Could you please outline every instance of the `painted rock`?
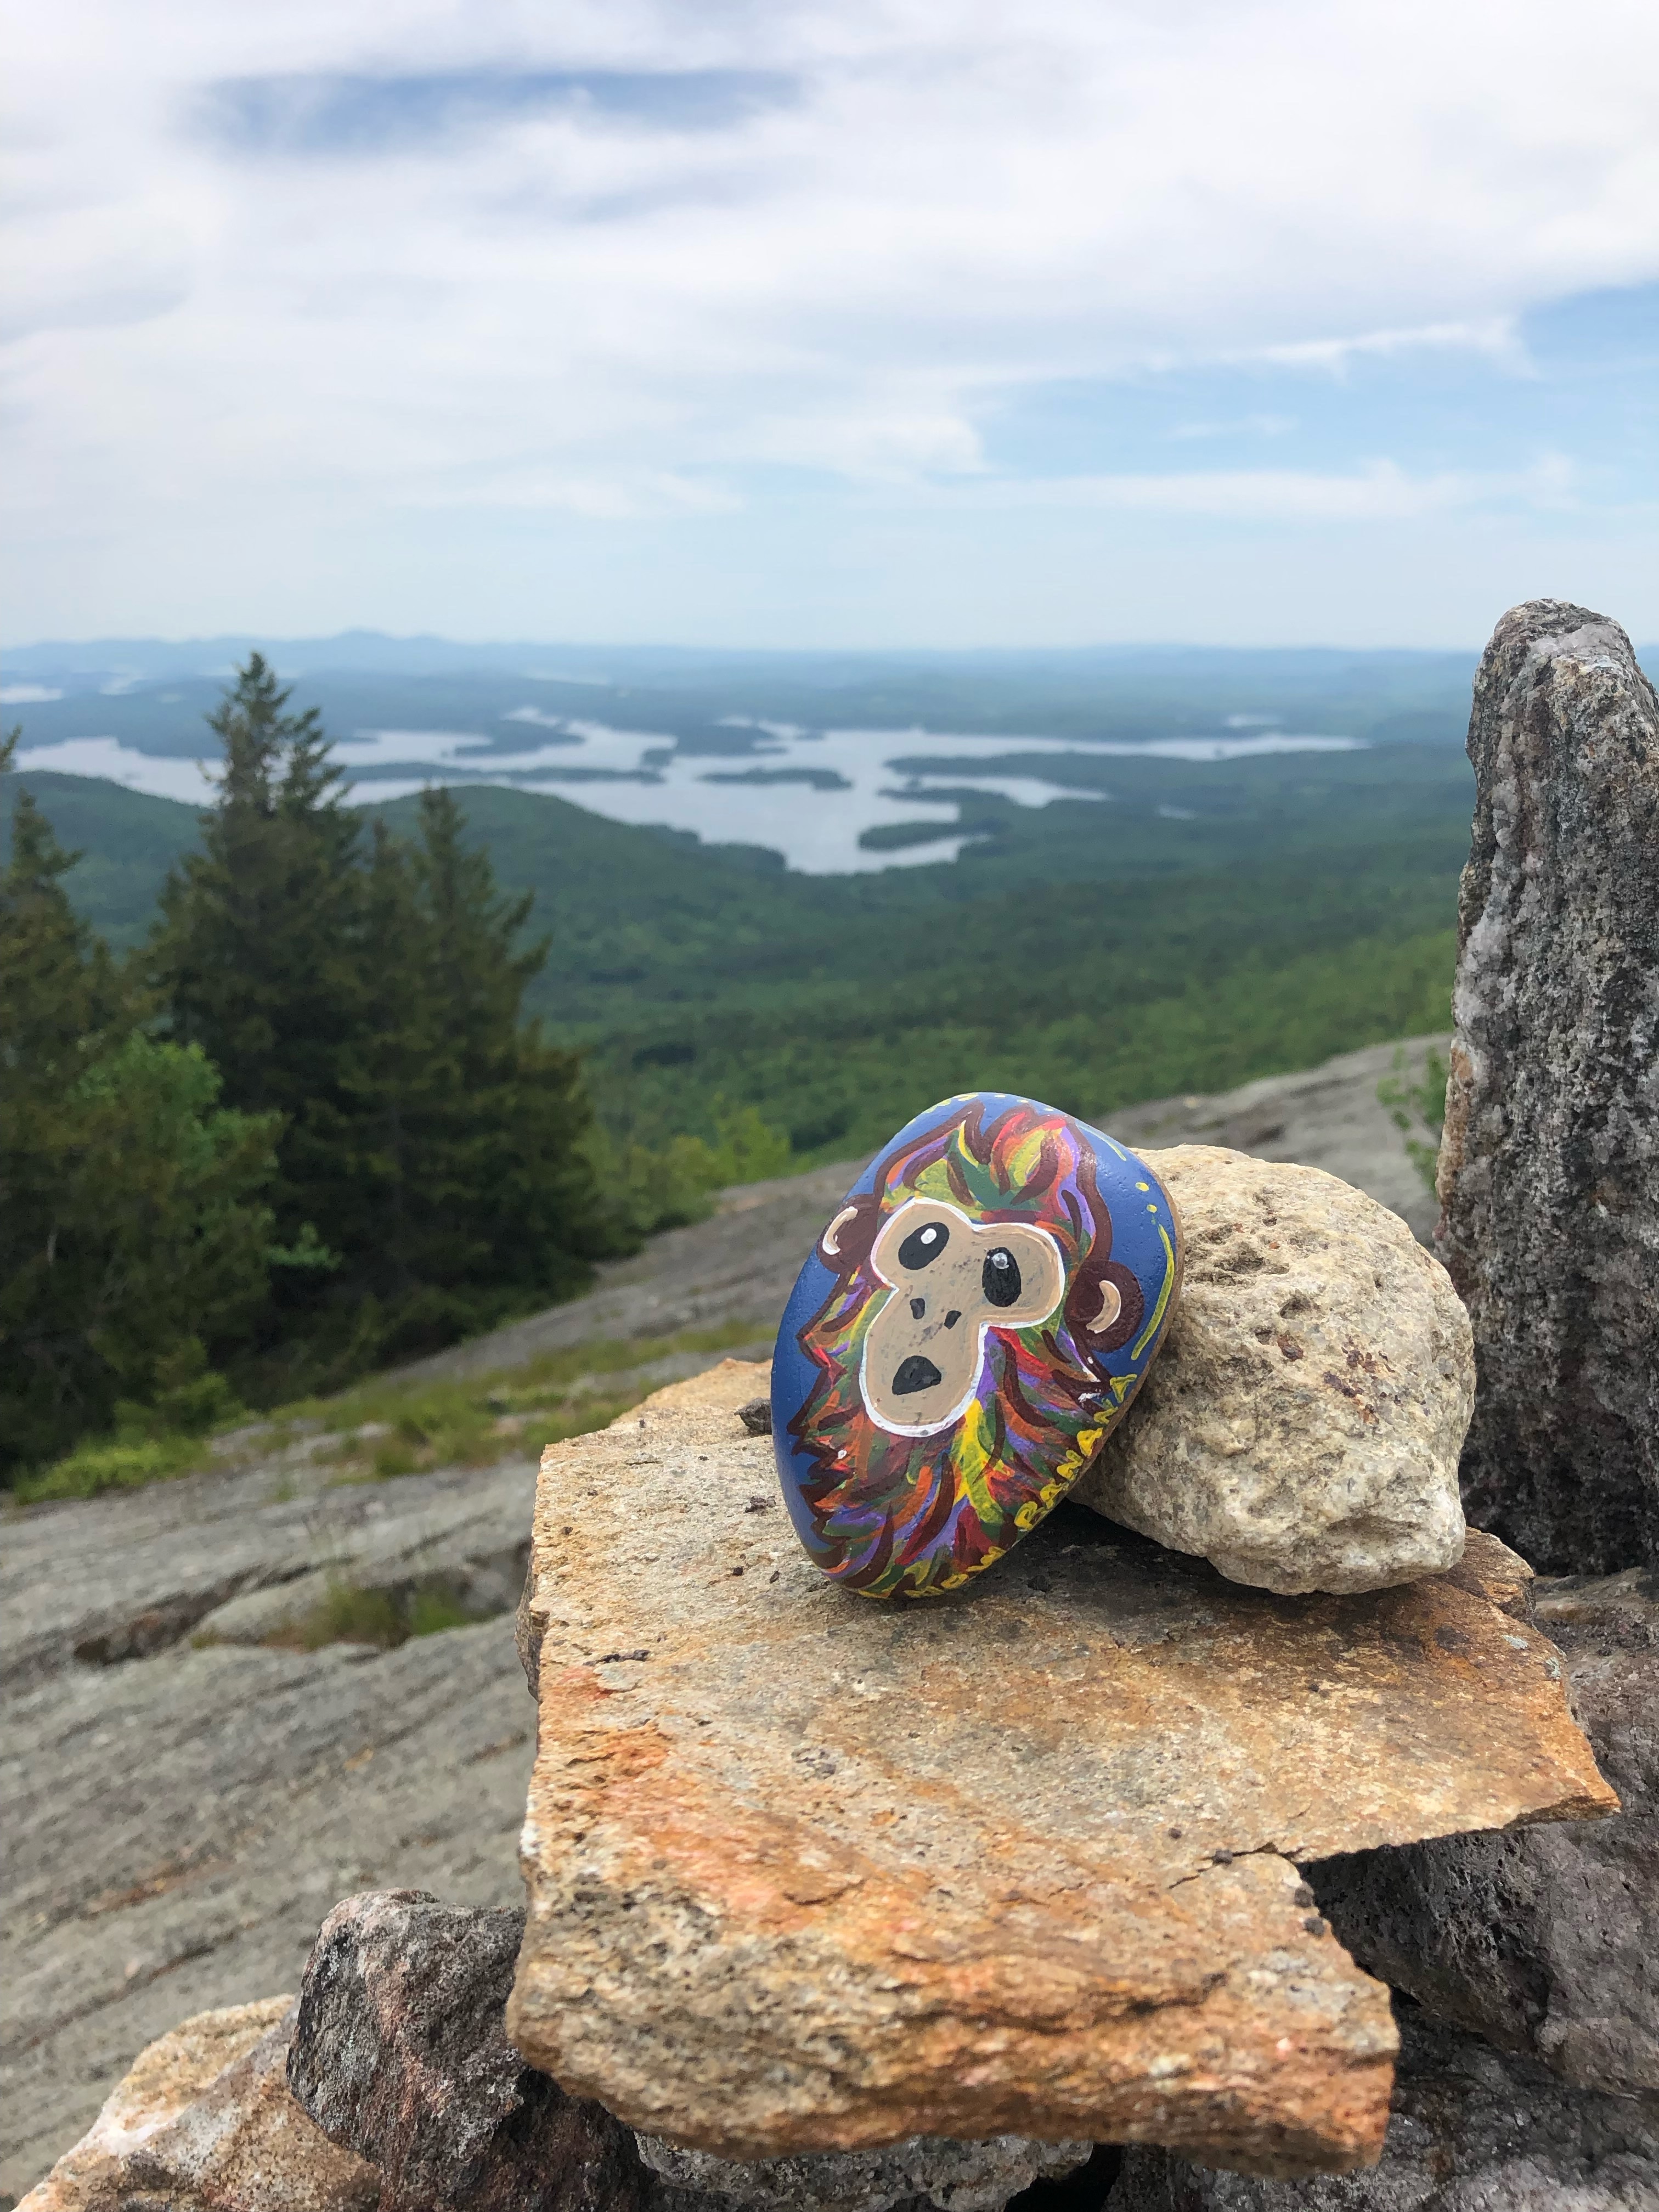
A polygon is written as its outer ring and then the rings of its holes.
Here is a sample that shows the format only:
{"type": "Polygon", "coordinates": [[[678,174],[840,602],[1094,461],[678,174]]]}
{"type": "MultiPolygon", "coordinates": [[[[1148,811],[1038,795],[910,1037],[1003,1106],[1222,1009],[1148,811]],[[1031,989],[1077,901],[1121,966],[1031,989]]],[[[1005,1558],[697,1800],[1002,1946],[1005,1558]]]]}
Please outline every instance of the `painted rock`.
{"type": "Polygon", "coordinates": [[[856,1182],[804,1266],[781,1321],[772,1370],[773,1431],[782,1488],[798,1535],[823,1573],[869,1596],[931,1596],[957,1589],[1001,1557],[1062,1498],[1130,1403],[1168,1328],[1182,1267],[1180,1225],[1168,1194],[1146,1164],[1108,1136],[1054,1109],[1013,1095],[986,1092],[956,1097],[912,1120],[856,1182]]]}

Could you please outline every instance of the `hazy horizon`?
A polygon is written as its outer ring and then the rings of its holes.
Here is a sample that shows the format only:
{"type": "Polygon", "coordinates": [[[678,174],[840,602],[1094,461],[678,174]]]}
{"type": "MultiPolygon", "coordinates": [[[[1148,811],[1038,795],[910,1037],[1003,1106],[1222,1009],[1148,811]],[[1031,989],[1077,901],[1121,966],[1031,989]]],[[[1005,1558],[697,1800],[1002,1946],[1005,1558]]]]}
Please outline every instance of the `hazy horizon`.
{"type": "Polygon", "coordinates": [[[213,647],[263,651],[324,647],[359,641],[403,647],[452,647],[468,651],[605,653],[641,653],[693,656],[937,658],[967,660],[978,657],[1065,658],[1099,655],[1237,653],[1397,653],[1438,657],[1463,653],[1478,659],[1486,638],[1431,646],[1386,641],[1372,644],[1339,636],[1263,638],[1243,641],[1196,635],[1101,637],[1062,642],[984,641],[970,645],[916,638],[877,645],[757,642],[736,638],[708,642],[665,635],[597,637],[495,634],[465,635],[454,630],[394,630],[349,622],[331,629],[285,635],[252,626],[185,629],[172,634],[139,631],[0,639],[0,653],[8,655],[87,652],[95,648],[155,647],[181,652],[213,647]]]}

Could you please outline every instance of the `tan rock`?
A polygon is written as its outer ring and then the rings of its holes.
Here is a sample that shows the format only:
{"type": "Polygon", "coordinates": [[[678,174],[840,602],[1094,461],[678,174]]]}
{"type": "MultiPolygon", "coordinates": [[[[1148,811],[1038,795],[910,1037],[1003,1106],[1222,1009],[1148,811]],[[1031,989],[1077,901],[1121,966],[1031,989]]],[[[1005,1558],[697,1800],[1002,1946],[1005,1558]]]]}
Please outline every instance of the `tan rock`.
{"type": "Polygon", "coordinates": [[[1206,1566],[1064,1505],[977,1588],[929,1607],[873,1607],[825,1581],[799,1547],[778,1499],[769,1446],[738,1419],[764,1370],[730,1364],[544,1455],[520,1638],[539,1697],[538,1750],[521,1846],[530,1905],[507,2030],[529,2060],[648,2134],[733,2159],[881,2146],[913,2136],[1160,2142],[1251,2172],[1343,2170],[1376,2158],[1385,2124],[1395,2039],[1386,1995],[1330,1937],[1293,1863],[1384,1842],[1613,1808],[1565,1706],[1553,1647],[1485,1595],[1482,1571],[1505,1602],[1522,1569],[1492,1539],[1474,1539],[1457,1574],[1376,1595],[1291,1601],[1224,1583],[1206,1566]]]}
{"type": "Polygon", "coordinates": [[[296,2009],[293,1997],[282,1996],[196,2015],[147,2047],[106,2102],[92,2128],[21,2202],[17,2212],[129,2212],[165,2204],[170,2212],[372,2212],[380,2199],[380,2179],[372,2166],[333,2145],[295,2103],[288,2090],[285,2066],[296,2009]]]}
{"type": "Polygon", "coordinates": [[[1322,1170],[1261,1161],[1215,1146],[1188,1146],[1144,1154],[1179,1206],[1187,1240],[1182,1303],[1134,1406],[1073,1493],[1081,1502],[1170,1547],[1206,1558],[1229,1579],[1285,1593],[1361,1591],[1392,1586],[1450,1567],[1464,1544],[1457,1462],[1474,1401],[1474,1372],[1470,1322],[1447,1274],[1395,1213],[1322,1170]]]}

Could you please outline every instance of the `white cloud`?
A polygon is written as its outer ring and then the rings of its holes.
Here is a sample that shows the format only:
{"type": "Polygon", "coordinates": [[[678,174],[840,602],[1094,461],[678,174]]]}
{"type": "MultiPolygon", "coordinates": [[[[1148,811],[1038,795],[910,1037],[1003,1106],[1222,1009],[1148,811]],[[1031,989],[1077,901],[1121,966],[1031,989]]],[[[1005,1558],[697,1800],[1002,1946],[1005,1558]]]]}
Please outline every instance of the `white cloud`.
{"type": "Polygon", "coordinates": [[[1522,473],[1507,474],[1450,471],[1414,477],[1389,460],[1378,460],[1352,473],[1324,473],[1285,469],[1107,475],[1005,482],[948,495],[957,501],[966,496],[1002,506],[1065,506],[1124,513],[1255,520],[1410,520],[1462,509],[1512,504],[1558,507],[1573,494],[1573,471],[1560,457],[1550,457],[1522,473]]]}
{"type": "Polygon", "coordinates": [[[1228,421],[1200,421],[1176,425],[1169,434],[1176,440],[1193,441],[1238,437],[1268,438],[1282,437],[1297,428],[1295,417],[1265,411],[1228,421]]]}
{"type": "MultiPolygon", "coordinates": [[[[1358,357],[1452,347],[1506,358],[1518,312],[1567,291],[1659,276],[1659,19],[1638,0],[1584,0],[1573,37],[1617,68],[1540,66],[1559,41],[1559,15],[1535,0],[1403,0],[1393,9],[1332,9],[1321,0],[800,0],[710,8],[680,0],[576,0],[556,11],[506,0],[228,8],[203,0],[12,0],[9,287],[19,337],[8,356],[14,623],[33,631],[287,618],[330,595],[339,619],[432,617],[409,580],[449,559],[444,518],[502,514],[502,573],[525,557],[510,519],[686,526],[741,511],[766,472],[799,469],[871,485],[985,477],[982,426],[999,401],[1050,379],[1108,377],[1176,363],[1250,361],[1339,373],[1358,357]],[[233,150],[199,127],[205,88],[225,80],[382,78],[491,71],[758,72],[793,88],[694,127],[666,103],[568,100],[496,111],[486,125],[299,156],[233,150]],[[346,546],[374,541],[374,576],[346,546]]],[[[1486,496],[1376,470],[1110,478],[1079,496],[1127,512],[1398,516],[1486,496]]]]}
{"type": "Polygon", "coordinates": [[[1513,371],[1524,371],[1528,362],[1512,314],[1472,322],[1448,321],[1411,328],[1373,330],[1346,336],[1321,337],[1262,346],[1237,357],[1297,369],[1324,371],[1337,377],[1345,377],[1358,362],[1383,360],[1412,354],[1457,353],[1482,355],[1513,371]]]}

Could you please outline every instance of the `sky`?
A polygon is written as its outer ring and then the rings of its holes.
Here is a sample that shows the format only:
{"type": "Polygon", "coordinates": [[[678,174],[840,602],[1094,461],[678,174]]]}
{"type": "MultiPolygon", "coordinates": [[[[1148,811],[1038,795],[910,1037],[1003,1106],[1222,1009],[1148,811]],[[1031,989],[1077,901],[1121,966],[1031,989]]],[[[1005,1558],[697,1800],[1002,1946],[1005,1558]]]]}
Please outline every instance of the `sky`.
{"type": "Polygon", "coordinates": [[[1506,605],[1540,595],[1575,599],[1659,636],[1659,21],[1650,0],[1582,0],[1568,17],[1539,0],[5,0],[6,310],[0,631],[7,640],[341,630],[759,647],[1066,645],[1135,641],[1479,647],[1506,605]]]}

